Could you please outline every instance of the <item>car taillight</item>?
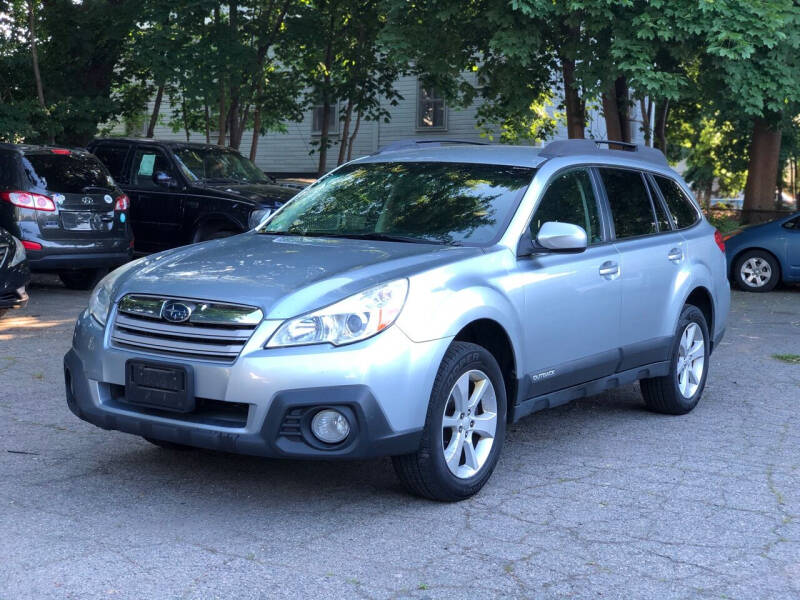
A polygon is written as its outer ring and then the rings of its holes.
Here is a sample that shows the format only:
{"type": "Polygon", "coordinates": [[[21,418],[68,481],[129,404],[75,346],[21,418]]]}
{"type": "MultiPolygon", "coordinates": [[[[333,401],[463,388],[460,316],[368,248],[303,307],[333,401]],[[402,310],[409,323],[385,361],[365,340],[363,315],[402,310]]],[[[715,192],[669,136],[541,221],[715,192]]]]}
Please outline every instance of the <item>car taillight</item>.
{"type": "Polygon", "coordinates": [[[718,230],[715,230],[714,237],[715,241],[717,245],[724,254],[725,251],[725,243],[721,234],[718,230]]]}
{"type": "Polygon", "coordinates": [[[22,240],[23,247],[27,250],[40,250],[42,249],[42,245],[36,242],[26,241],[27,240],[22,240]]]}
{"type": "Polygon", "coordinates": [[[70,155],[71,153],[70,149],[55,148],[50,150],[53,154],[64,155],[70,155]]]}
{"type": "Polygon", "coordinates": [[[50,197],[39,194],[17,191],[11,191],[9,192],[0,192],[0,198],[8,202],[17,207],[43,211],[56,211],[55,203],[50,197]]]}
{"type": "Polygon", "coordinates": [[[116,199],[115,210],[118,211],[125,211],[129,209],[130,205],[130,201],[127,195],[123,194],[116,199]]]}

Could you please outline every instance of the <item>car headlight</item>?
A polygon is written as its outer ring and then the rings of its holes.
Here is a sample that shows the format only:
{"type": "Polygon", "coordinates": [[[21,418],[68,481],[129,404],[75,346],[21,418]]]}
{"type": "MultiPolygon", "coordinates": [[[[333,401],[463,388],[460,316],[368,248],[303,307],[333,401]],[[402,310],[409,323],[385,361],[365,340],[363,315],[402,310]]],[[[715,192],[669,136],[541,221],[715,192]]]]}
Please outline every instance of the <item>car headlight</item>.
{"type": "Polygon", "coordinates": [[[26,258],[26,254],[25,249],[21,241],[12,235],[12,239],[14,240],[15,248],[14,254],[8,267],[13,267],[23,262],[26,258]]]}
{"type": "Polygon", "coordinates": [[[100,280],[92,292],[89,302],[88,309],[91,316],[102,325],[106,324],[112,301],[113,293],[113,289],[119,277],[134,267],[147,260],[148,257],[143,257],[136,260],[129,262],[113,271],[100,280]]]}
{"type": "Polygon", "coordinates": [[[364,340],[384,330],[393,324],[399,315],[405,302],[408,290],[408,279],[401,279],[374,287],[324,308],[286,321],[280,326],[267,343],[268,348],[328,343],[338,346],[364,340]]]}
{"type": "Polygon", "coordinates": [[[252,211],[249,217],[248,225],[251,230],[259,226],[273,211],[269,208],[265,208],[252,211]]]}

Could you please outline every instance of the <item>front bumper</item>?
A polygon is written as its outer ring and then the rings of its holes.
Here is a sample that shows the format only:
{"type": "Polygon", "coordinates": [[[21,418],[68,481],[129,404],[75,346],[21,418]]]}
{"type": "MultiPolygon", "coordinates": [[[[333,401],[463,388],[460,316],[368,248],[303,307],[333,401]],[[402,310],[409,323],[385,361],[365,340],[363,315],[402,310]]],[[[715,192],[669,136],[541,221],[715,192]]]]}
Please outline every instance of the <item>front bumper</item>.
{"type": "Polygon", "coordinates": [[[22,308],[28,303],[28,297],[25,288],[30,278],[30,273],[27,264],[24,260],[22,263],[12,268],[0,269],[0,309],[7,309],[22,308]]]}
{"type": "Polygon", "coordinates": [[[211,412],[182,414],[144,409],[124,402],[125,364],[129,358],[174,364],[177,360],[110,347],[107,332],[85,312],[78,320],[72,347],[64,359],[68,406],[75,415],[102,428],[209,449],[271,457],[328,459],[348,459],[407,454],[419,447],[433,381],[450,339],[414,344],[396,326],[364,342],[338,348],[325,345],[264,350],[262,345],[280,323],[266,321],[258,328],[238,359],[231,365],[195,360],[180,360],[193,369],[197,402],[231,414],[240,408],[240,422],[207,417],[211,412]],[[329,447],[312,438],[308,425],[311,418],[320,408],[336,408],[346,415],[351,424],[351,434],[343,443],[329,447]]]}

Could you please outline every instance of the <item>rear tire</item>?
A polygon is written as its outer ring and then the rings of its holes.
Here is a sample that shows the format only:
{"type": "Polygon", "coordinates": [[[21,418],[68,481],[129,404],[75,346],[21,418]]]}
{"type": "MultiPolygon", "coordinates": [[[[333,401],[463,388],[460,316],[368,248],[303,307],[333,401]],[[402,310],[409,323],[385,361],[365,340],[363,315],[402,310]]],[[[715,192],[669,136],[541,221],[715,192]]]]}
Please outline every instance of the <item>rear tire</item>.
{"type": "Polygon", "coordinates": [[[393,458],[393,464],[398,477],[411,493],[434,500],[450,502],[463,500],[477,493],[489,479],[497,463],[505,437],[507,405],[503,375],[495,358],[484,347],[464,342],[454,342],[447,351],[440,365],[430,398],[421,444],[418,452],[393,458]]]}
{"type": "Polygon", "coordinates": [[[147,437],[142,437],[147,441],[152,444],[159,447],[159,448],[176,451],[188,451],[196,449],[191,446],[185,445],[163,440],[147,437]]]}
{"type": "Polygon", "coordinates": [[[108,273],[108,269],[98,269],[87,269],[72,271],[64,271],[59,273],[59,277],[62,282],[68,289],[75,290],[92,290],[102,277],[108,273]]]}
{"type": "Polygon", "coordinates": [[[688,413],[696,406],[703,392],[707,377],[709,358],[709,333],[705,317],[700,309],[692,305],[686,304],[681,313],[672,347],[669,375],[641,380],[640,387],[645,403],[650,410],[665,414],[679,415],[688,413]]]}
{"type": "Polygon", "coordinates": [[[781,276],[779,263],[771,253],[760,250],[747,250],[736,261],[733,271],[733,277],[738,288],[744,291],[761,293],[773,290],[779,282],[781,276]]]}

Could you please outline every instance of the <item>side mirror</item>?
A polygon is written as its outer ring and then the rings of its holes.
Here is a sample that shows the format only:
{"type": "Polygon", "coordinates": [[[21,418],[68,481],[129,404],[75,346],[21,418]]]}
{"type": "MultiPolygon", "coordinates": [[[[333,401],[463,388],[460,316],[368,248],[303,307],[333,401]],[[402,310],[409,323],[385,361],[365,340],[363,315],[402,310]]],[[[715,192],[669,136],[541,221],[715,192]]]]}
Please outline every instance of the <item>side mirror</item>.
{"type": "Polygon", "coordinates": [[[153,181],[158,185],[162,187],[170,188],[174,188],[178,187],[177,181],[164,171],[155,171],[153,175],[153,181]]]}
{"type": "Polygon", "coordinates": [[[540,229],[536,241],[541,247],[552,252],[583,252],[587,247],[588,243],[586,231],[580,226],[568,223],[549,221],[543,224],[540,229]]]}

